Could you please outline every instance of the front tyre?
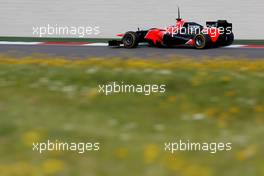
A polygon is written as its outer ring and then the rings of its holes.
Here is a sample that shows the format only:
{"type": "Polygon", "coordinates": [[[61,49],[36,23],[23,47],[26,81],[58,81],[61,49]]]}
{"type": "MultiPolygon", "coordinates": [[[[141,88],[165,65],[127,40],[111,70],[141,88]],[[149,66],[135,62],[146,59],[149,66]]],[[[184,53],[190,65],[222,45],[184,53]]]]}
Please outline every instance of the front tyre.
{"type": "Polygon", "coordinates": [[[130,32],[125,33],[125,35],[123,37],[122,41],[124,45],[124,48],[129,48],[127,49],[136,48],[138,45],[139,41],[138,36],[136,32],[128,31],[130,32]]]}
{"type": "Polygon", "coordinates": [[[211,39],[209,35],[205,34],[197,34],[194,38],[194,44],[195,48],[200,49],[204,49],[210,47],[212,42],[211,43],[211,39]]]}

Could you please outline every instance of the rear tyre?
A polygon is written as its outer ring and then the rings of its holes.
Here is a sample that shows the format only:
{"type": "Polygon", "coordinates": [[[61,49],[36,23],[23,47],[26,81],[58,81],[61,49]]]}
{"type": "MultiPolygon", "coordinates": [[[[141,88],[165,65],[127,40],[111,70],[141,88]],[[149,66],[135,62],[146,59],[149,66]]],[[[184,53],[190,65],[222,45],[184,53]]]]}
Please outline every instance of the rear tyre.
{"type": "Polygon", "coordinates": [[[234,34],[232,33],[227,35],[226,35],[223,42],[222,43],[223,46],[227,46],[232,44],[234,40],[234,34]]]}
{"type": "Polygon", "coordinates": [[[122,41],[124,45],[124,47],[129,49],[134,48],[136,48],[138,46],[139,40],[139,39],[136,32],[128,31],[130,32],[125,33],[125,35],[123,37],[122,41]]]}
{"type": "Polygon", "coordinates": [[[194,38],[194,44],[195,48],[200,49],[204,49],[212,46],[210,45],[212,44],[210,36],[206,34],[197,34],[194,38]]]}

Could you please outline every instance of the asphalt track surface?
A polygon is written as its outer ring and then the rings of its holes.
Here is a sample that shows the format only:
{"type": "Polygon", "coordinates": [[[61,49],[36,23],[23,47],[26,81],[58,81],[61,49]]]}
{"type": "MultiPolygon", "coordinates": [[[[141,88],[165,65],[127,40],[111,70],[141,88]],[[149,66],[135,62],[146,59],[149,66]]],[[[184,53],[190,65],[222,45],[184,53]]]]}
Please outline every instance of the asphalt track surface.
{"type": "Polygon", "coordinates": [[[29,45],[0,45],[0,54],[8,54],[16,57],[20,57],[32,55],[37,54],[53,56],[63,56],[67,58],[78,58],[101,57],[105,57],[109,58],[112,57],[129,58],[133,57],[144,58],[154,58],[178,56],[185,56],[194,58],[213,57],[224,57],[241,58],[264,59],[264,48],[216,48],[201,50],[190,48],[153,48],[145,46],[141,46],[135,49],[114,48],[110,48],[105,46],[61,46],[51,45],[47,46],[29,45]]]}

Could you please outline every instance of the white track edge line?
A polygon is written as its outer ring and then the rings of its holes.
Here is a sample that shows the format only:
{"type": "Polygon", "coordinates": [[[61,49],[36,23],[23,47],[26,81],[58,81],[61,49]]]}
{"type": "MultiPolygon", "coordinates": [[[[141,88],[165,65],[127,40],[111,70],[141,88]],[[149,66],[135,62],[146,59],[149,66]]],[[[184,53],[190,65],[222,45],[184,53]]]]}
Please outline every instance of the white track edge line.
{"type": "MultiPolygon", "coordinates": [[[[48,43],[44,42],[16,42],[4,41],[0,41],[0,45],[49,45],[48,43]]],[[[74,45],[75,46],[108,46],[108,43],[90,43],[86,44],[74,45]]],[[[248,45],[232,45],[224,47],[225,48],[239,48],[247,46],[248,45]]],[[[57,45],[55,44],[49,44],[52,45],[57,45]]],[[[58,45],[60,45],[59,43],[58,45]]]]}
{"type": "Polygon", "coordinates": [[[16,42],[4,41],[0,41],[0,44],[3,45],[38,45],[44,42],[16,42]]]}

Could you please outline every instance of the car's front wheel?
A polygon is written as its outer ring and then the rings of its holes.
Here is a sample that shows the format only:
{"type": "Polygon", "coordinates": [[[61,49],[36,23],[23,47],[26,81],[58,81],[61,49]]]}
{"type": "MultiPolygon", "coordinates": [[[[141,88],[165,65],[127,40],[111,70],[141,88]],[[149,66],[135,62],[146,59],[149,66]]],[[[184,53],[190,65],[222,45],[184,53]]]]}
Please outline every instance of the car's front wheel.
{"type": "Polygon", "coordinates": [[[137,33],[135,32],[130,31],[126,33],[125,34],[123,37],[122,41],[124,45],[125,48],[130,48],[128,49],[132,48],[136,48],[137,47],[139,42],[137,33]]]}

